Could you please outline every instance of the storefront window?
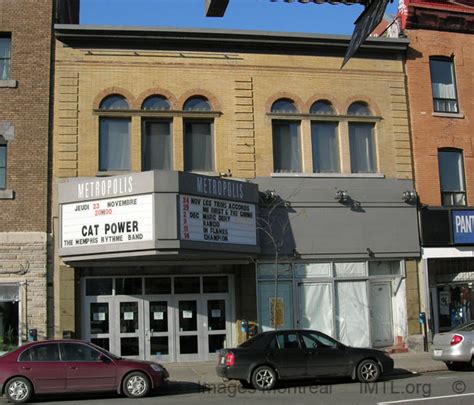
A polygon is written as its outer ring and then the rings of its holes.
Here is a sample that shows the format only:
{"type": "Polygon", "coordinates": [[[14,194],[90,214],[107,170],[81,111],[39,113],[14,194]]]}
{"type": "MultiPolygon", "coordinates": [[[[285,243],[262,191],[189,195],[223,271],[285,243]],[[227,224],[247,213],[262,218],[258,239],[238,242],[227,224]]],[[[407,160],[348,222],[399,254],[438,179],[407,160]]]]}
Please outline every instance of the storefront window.
{"type": "Polygon", "coordinates": [[[400,267],[400,261],[370,261],[369,264],[369,276],[398,276],[401,274],[400,267]]]}
{"type": "Polygon", "coordinates": [[[116,284],[115,289],[115,295],[142,295],[142,278],[117,278],[115,281],[116,284]]]}
{"type": "Polygon", "coordinates": [[[200,294],[200,277],[175,277],[174,282],[174,294],[200,294]]]}
{"type": "Polygon", "coordinates": [[[112,291],[113,279],[111,278],[92,278],[86,280],[86,296],[91,296],[112,295],[112,291]]]}
{"type": "Polygon", "coordinates": [[[203,289],[204,293],[228,293],[228,280],[227,276],[212,276],[210,277],[203,277],[203,289]]]}
{"type": "Polygon", "coordinates": [[[343,263],[335,263],[335,277],[362,277],[367,275],[366,262],[361,262],[347,263],[341,262],[343,263]]]}
{"type": "Polygon", "coordinates": [[[295,264],[295,277],[332,277],[331,270],[331,263],[304,263],[302,264],[295,264]]]}
{"type": "Polygon", "coordinates": [[[0,288],[0,352],[4,351],[8,351],[17,346],[19,342],[19,335],[18,331],[19,323],[19,289],[17,285],[1,285],[0,288]]]}
{"type": "Polygon", "coordinates": [[[291,329],[293,326],[293,314],[292,291],[292,283],[287,281],[279,281],[278,283],[272,282],[265,282],[259,283],[258,289],[260,314],[260,323],[263,331],[272,330],[276,328],[281,329],[291,329]]]}
{"type": "Polygon", "coordinates": [[[150,278],[145,278],[145,295],[166,294],[171,294],[171,277],[152,277],[150,278]]]}
{"type": "MultiPolygon", "coordinates": [[[[275,279],[275,270],[276,266],[272,263],[273,264],[258,264],[258,279],[275,279]]],[[[278,278],[291,278],[291,269],[290,264],[278,264],[278,278]]]]}

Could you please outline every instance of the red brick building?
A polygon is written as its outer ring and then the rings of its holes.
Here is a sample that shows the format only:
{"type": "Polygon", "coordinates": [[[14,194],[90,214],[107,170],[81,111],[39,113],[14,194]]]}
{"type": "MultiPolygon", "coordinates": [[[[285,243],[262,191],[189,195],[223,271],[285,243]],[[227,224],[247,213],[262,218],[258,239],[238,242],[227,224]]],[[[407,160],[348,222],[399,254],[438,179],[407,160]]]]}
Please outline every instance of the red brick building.
{"type": "Polygon", "coordinates": [[[49,166],[51,155],[50,143],[52,90],[53,54],[52,30],[54,22],[77,21],[78,1],[24,0],[0,0],[0,352],[25,341],[29,329],[36,330],[38,337],[45,337],[54,320],[48,316],[48,287],[52,293],[52,279],[48,271],[48,245],[51,234],[49,216],[50,181],[49,166]]]}
{"type": "Polygon", "coordinates": [[[420,273],[422,308],[428,315],[431,329],[435,332],[448,329],[458,324],[474,318],[474,258],[474,228],[471,223],[474,213],[474,153],[473,149],[474,87],[474,5],[472,1],[462,0],[450,0],[446,1],[404,0],[408,11],[405,33],[411,41],[406,63],[416,189],[419,197],[421,234],[423,250],[420,273]]]}

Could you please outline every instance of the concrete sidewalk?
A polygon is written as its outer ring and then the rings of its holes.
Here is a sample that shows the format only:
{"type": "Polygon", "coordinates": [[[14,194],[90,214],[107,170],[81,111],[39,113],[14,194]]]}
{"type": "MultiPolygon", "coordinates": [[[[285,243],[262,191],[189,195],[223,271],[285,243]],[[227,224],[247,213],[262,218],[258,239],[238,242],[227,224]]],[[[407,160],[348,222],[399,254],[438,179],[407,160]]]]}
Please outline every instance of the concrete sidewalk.
{"type": "MultiPolygon", "coordinates": [[[[219,383],[223,380],[217,376],[215,372],[216,362],[192,362],[188,363],[184,363],[164,364],[168,370],[170,375],[170,381],[183,382],[187,382],[197,384],[202,384],[219,383]]],[[[393,354],[391,356],[395,362],[395,374],[415,373],[419,373],[448,370],[443,362],[431,360],[431,353],[422,353],[411,352],[407,353],[393,354]]]]}

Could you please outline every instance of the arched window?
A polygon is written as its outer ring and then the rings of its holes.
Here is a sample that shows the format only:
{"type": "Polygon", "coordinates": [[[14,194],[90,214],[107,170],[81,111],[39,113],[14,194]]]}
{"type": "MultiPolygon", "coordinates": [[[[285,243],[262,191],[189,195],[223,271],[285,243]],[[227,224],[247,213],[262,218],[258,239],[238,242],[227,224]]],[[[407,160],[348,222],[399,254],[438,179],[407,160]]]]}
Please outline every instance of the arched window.
{"type": "Polygon", "coordinates": [[[335,111],[332,105],[329,101],[325,100],[318,100],[311,106],[310,111],[311,114],[330,115],[335,115],[335,111]]]}
{"type": "Polygon", "coordinates": [[[129,109],[129,105],[127,101],[123,96],[119,95],[110,95],[103,99],[101,103],[99,108],[102,110],[127,110],[129,109]]]}
{"type": "Polygon", "coordinates": [[[298,113],[298,109],[296,107],[295,103],[290,99],[279,99],[272,104],[271,111],[273,113],[298,113]]]}
{"type": "Polygon", "coordinates": [[[154,95],[149,97],[143,102],[142,107],[143,110],[170,110],[171,108],[169,101],[164,96],[158,95],[154,95]]]}
{"type": "MultiPolygon", "coordinates": [[[[295,120],[273,119],[272,124],[273,150],[274,172],[301,172],[301,153],[300,130],[300,120],[295,120]]],[[[279,99],[272,104],[271,113],[288,114],[299,113],[292,99],[279,99]]]]}
{"type": "MultiPolygon", "coordinates": [[[[99,138],[99,171],[125,171],[130,170],[130,123],[131,121],[129,117],[100,117],[99,138]]],[[[126,99],[120,95],[110,95],[103,99],[100,105],[100,110],[129,110],[129,105],[126,99]]]]}
{"type": "Polygon", "coordinates": [[[440,185],[442,201],[442,205],[447,206],[466,206],[465,178],[464,177],[463,151],[459,149],[448,148],[438,149],[438,160],[440,185]]]}
{"type": "MultiPolygon", "coordinates": [[[[185,171],[199,171],[208,172],[214,170],[213,125],[214,120],[207,118],[185,118],[184,123],[184,167],[185,171]]],[[[183,109],[188,112],[208,112],[212,111],[212,107],[209,101],[204,96],[193,96],[184,103],[183,109]]]]}
{"type": "MultiPolygon", "coordinates": [[[[358,122],[349,122],[349,140],[350,146],[351,168],[352,173],[374,173],[377,171],[376,166],[375,141],[374,136],[374,122],[358,122]]],[[[348,110],[348,115],[363,117],[372,116],[372,113],[367,103],[359,101],[351,104],[348,110]]]]}
{"type": "Polygon", "coordinates": [[[360,101],[351,104],[348,109],[348,115],[361,116],[369,116],[373,115],[370,109],[367,104],[367,103],[360,101]]]}
{"type": "Polygon", "coordinates": [[[204,97],[200,96],[194,96],[188,99],[187,99],[185,103],[184,104],[183,110],[188,111],[212,111],[212,107],[208,100],[204,97]]]}
{"type": "MultiPolygon", "coordinates": [[[[332,122],[313,119],[311,122],[311,136],[312,146],[313,168],[313,172],[318,173],[334,173],[340,171],[339,154],[338,129],[338,122],[332,122]]],[[[318,100],[310,107],[310,114],[319,115],[335,115],[336,113],[331,103],[326,100],[318,100]]]]}

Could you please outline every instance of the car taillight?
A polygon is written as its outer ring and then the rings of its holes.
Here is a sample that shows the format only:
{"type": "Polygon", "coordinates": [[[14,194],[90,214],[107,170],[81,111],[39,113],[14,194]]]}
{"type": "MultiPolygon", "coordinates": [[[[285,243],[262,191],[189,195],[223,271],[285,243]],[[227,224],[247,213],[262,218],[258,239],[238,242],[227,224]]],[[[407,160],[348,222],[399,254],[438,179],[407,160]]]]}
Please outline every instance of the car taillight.
{"type": "Polygon", "coordinates": [[[452,338],[450,344],[451,346],[456,345],[462,342],[463,340],[463,336],[455,334],[452,338]]]}
{"type": "Polygon", "coordinates": [[[227,352],[225,359],[226,366],[228,366],[229,367],[234,365],[235,359],[234,354],[231,352],[227,352]]]}

